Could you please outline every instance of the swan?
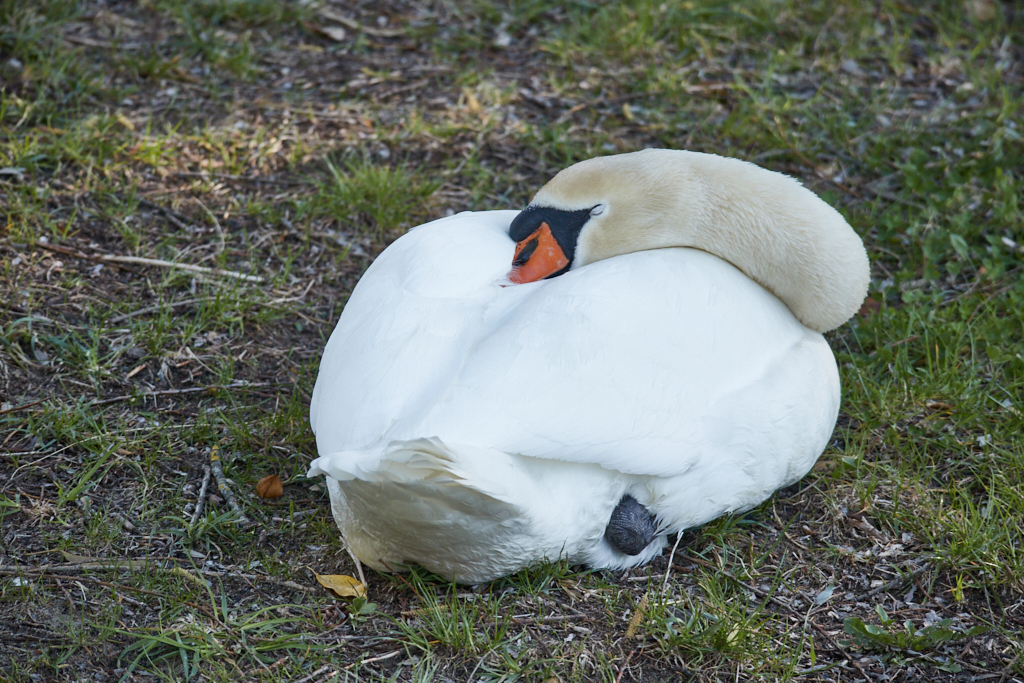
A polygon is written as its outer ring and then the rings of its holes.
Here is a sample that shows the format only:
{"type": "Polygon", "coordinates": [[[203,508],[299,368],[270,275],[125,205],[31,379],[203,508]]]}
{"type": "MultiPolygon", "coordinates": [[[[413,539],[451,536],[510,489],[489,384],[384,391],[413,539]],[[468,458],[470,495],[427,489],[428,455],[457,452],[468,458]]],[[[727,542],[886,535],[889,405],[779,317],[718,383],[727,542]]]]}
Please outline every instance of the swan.
{"type": "Polygon", "coordinates": [[[688,151],[647,150],[583,161],[560,172],[539,191],[525,210],[461,213],[414,228],[383,251],[358,282],[324,350],[309,412],[319,457],[310,464],[309,476],[325,475],[335,522],[354,557],[379,571],[401,571],[414,563],[459,584],[483,583],[545,560],[617,569],[640,565],[662,553],[668,535],[756,505],[806,474],[829,441],[839,410],[840,384],[834,357],[822,334],[855,314],[867,292],[870,266],[861,240],[839,213],[794,179],[744,161],[688,151]]]}

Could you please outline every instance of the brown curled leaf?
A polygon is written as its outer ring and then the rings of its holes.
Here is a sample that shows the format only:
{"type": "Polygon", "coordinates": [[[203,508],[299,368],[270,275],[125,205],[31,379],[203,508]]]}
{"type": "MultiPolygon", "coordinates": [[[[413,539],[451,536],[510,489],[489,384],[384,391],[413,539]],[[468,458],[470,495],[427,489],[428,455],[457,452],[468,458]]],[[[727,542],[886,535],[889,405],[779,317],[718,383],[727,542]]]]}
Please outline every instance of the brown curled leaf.
{"type": "Polygon", "coordinates": [[[256,488],[257,494],[262,498],[269,499],[281,497],[283,494],[283,485],[278,475],[272,474],[263,478],[257,483],[256,488]]]}

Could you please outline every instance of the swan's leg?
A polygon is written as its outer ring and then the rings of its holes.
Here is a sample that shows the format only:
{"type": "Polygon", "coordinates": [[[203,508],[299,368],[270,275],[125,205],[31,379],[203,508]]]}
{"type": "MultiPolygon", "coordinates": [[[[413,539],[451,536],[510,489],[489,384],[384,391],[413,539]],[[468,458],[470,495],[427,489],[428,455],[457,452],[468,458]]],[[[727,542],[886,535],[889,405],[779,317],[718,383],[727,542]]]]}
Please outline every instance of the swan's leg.
{"type": "Polygon", "coordinates": [[[657,529],[655,519],[642,504],[630,495],[626,494],[622,498],[612,513],[605,532],[605,537],[612,546],[624,554],[632,556],[640,554],[651,542],[655,537],[657,529]]]}
{"type": "Polygon", "coordinates": [[[343,535],[341,537],[343,545],[354,563],[359,581],[366,587],[367,585],[364,575],[361,562],[352,549],[350,545],[343,535]]]}

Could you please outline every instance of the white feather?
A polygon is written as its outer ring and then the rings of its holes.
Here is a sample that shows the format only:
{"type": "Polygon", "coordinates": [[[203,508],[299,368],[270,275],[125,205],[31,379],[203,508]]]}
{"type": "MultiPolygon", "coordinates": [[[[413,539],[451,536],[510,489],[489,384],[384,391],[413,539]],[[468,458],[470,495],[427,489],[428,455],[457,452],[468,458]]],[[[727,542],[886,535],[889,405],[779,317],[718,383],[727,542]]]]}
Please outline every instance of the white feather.
{"type": "Polygon", "coordinates": [[[666,535],[754,505],[805,474],[828,442],[839,407],[839,380],[833,356],[823,337],[801,324],[777,298],[728,263],[705,252],[684,248],[655,249],[609,258],[536,283],[503,287],[515,247],[507,232],[515,211],[460,214],[419,227],[395,242],[371,266],[357,286],[324,352],[309,414],[320,454],[309,475],[327,474],[336,521],[359,559],[381,570],[416,562],[442,575],[470,583],[492,579],[541,560],[565,558],[599,567],[623,567],[643,563],[660,552],[666,535]],[[662,534],[639,556],[625,556],[602,537],[613,508],[627,492],[656,515],[662,534]]]}

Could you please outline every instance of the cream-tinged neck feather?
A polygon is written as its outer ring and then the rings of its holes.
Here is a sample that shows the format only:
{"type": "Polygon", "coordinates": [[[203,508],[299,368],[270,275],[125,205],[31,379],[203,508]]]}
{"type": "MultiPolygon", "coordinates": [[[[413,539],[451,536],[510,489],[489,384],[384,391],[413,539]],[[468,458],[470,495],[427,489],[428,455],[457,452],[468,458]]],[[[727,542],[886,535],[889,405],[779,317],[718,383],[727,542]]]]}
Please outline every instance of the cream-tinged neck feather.
{"type": "Polygon", "coordinates": [[[600,205],[579,236],[572,268],[630,252],[667,247],[700,248],[729,262],[781,299],[804,325],[821,333],[839,326],[857,312],[866,294],[869,281],[869,262],[861,240],[838,212],[794,179],[740,160],[694,152],[653,149],[627,154],[590,159],[563,170],[538,192],[531,205],[577,210],[600,205]]]}

